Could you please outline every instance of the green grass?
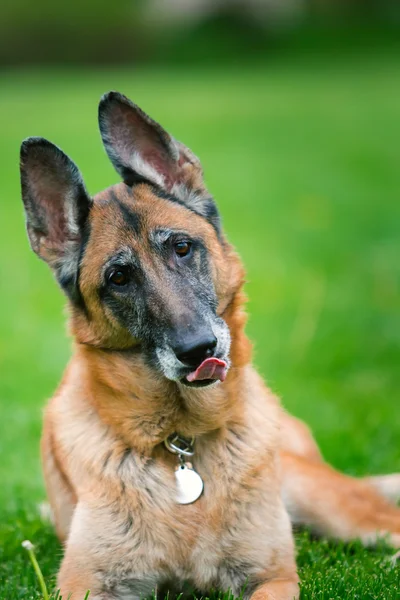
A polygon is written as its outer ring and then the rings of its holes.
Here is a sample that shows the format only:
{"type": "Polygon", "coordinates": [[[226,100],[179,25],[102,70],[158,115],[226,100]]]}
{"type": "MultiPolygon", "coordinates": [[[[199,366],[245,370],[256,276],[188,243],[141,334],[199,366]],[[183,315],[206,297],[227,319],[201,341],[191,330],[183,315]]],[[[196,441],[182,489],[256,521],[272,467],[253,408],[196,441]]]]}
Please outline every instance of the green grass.
{"type": "MultiPolygon", "coordinates": [[[[0,598],[9,600],[39,598],[38,586],[21,541],[28,538],[36,545],[37,558],[51,587],[62,552],[49,525],[41,522],[36,506],[44,497],[38,450],[43,403],[56,386],[70,353],[65,331],[62,298],[46,266],[30,253],[24,230],[18,179],[19,140],[30,135],[43,135],[61,146],[79,164],[91,193],[118,181],[101,147],[96,121],[96,104],[101,93],[113,88],[125,92],[201,156],[209,185],[218,201],[230,239],[235,243],[247,265],[250,322],[247,330],[255,342],[255,361],[273,389],[280,394],[286,407],[311,425],[326,458],[341,470],[357,475],[399,470],[400,456],[398,407],[400,399],[400,53],[388,55],[263,64],[235,69],[209,68],[179,70],[39,71],[2,73],[0,90],[1,130],[0,315],[0,598]]],[[[389,548],[366,551],[357,543],[346,547],[311,539],[305,533],[297,536],[303,599],[399,599],[400,570],[388,567],[389,548]]]]}

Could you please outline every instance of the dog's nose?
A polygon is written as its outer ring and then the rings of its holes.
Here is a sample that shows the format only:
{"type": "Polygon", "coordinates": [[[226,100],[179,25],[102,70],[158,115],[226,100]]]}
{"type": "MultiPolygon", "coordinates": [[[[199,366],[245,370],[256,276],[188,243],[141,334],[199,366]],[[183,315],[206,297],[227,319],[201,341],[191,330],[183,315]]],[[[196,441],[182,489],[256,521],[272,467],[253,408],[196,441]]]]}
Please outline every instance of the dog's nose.
{"type": "Polygon", "coordinates": [[[206,337],[196,338],[189,341],[185,340],[185,341],[176,345],[173,349],[178,360],[190,367],[198,367],[204,360],[213,356],[214,351],[217,344],[217,339],[212,335],[206,337]]]}

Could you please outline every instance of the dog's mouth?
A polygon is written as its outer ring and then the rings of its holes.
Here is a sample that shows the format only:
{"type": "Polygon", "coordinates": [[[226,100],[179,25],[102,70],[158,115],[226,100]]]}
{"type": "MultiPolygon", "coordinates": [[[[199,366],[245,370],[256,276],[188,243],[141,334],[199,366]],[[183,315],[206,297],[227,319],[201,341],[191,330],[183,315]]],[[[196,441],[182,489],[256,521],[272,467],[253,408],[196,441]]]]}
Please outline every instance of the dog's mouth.
{"type": "Polygon", "coordinates": [[[182,379],[182,383],[196,387],[203,387],[219,381],[225,381],[228,369],[228,365],[226,361],[215,357],[211,357],[206,359],[198,366],[196,370],[189,373],[182,379]]]}

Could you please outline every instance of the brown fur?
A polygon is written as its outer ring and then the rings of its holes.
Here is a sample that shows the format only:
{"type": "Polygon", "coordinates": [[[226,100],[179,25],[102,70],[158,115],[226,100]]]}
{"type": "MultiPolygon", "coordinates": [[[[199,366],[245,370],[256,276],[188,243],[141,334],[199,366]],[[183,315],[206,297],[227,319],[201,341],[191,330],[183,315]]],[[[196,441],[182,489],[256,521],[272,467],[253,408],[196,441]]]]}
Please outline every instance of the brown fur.
{"type": "MultiPolygon", "coordinates": [[[[232,365],[225,384],[203,389],[178,388],[175,383],[157,377],[144,362],[140,354],[133,351],[110,352],[106,349],[111,343],[121,348],[131,347],[135,340],[128,340],[92,292],[102,255],[110,253],[126,234],[118,225],[118,216],[100,194],[95,200],[91,216],[91,237],[82,266],[81,289],[92,318],[87,322],[79,311],[71,311],[71,329],[76,339],[75,352],[60,388],[47,408],[42,445],[45,476],[58,534],[66,543],[66,553],[59,576],[61,591],[80,599],[89,588],[93,597],[113,597],[118,581],[131,578],[144,580],[143,591],[150,592],[160,580],[167,584],[187,580],[203,592],[213,586],[234,587],[237,595],[247,576],[249,589],[262,589],[263,598],[293,598],[297,592],[297,579],[290,525],[280,497],[278,458],[280,409],[276,400],[264,386],[250,365],[251,347],[244,333],[243,292],[243,269],[237,256],[229,246],[221,247],[211,226],[195,214],[188,223],[184,208],[156,198],[144,187],[136,194],[135,209],[149,228],[162,225],[180,226],[201,232],[213,258],[214,280],[217,284],[220,310],[229,326],[232,338],[231,357],[232,365]],[[164,448],[163,441],[174,431],[196,438],[195,465],[205,481],[206,493],[192,505],[180,506],[174,500],[174,470],[177,459],[164,448]],[[279,595],[268,594],[268,587],[279,589],[279,595]],[[102,229],[101,248],[97,237],[96,228],[102,229]],[[107,223],[114,224],[108,235],[107,223]]],[[[122,183],[112,189],[121,202],[130,202],[122,183]]],[[[146,252],[144,245],[136,251],[146,252]]]]}
{"type": "MultiPolygon", "coordinates": [[[[244,271],[238,256],[203,211],[198,197],[207,197],[198,160],[125,98],[111,93],[107,98],[102,131],[109,153],[121,173],[126,173],[126,160],[143,167],[128,144],[132,136],[150,165],[144,166],[145,175],[164,181],[166,187],[184,194],[191,188],[188,204],[161,197],[149,183],[119,184],[97,195],[86,209],[90,233],[79,267],[79,287],[84,303],[71,301],[69,326],[74,338],[74,353],[60,387],[46,409],[42,442],[42,457],[47,490],[59,537],[65,544],[65,554],[57,581],[64,598],[82,599],[89,588],[93,600],[138,599],[155,591],[180,592],[186,582],[203,594],[211,588],[231,589],[236,596],[243,590],[253,600],[292,600],[299,595],[291,523],[308,525],[317,533],[348,540],[358,537],[366,544],[373,543],[379,535],[388,535],[390,543],[400,545],[400,511],[389,501],[398,498],[400,486],[399,475],[357,480],[340,474],[325,463],[306,425],[286,413],[251,365],[251,346],[244,332],[245,321],[243,285],[244,271]],[[211,264],[211,282],[217,295],[217,314],[228,325],[231,338],[230,367],[225,382],[202,388],[189,387],[163,375],[144,357],[140,343],[121,323],[99,294],[104,266],[109,257],[126,245],[139,259],[152,290],[156,290],[155,316],[160,305],[168,306],[170,320],[185,327],[188,305],[185,287],[176,290],[165,273],[165,267],[149,245],[153,230],[161,228],[184,229],[190,237],[201,238],[211,264]],[[196,439],[193,464],[204,480],[204,494],[191,505],[177,505],[174,470],[178,460],[164,446],[165,439],[174,432],[196,439]],[[140,223],[141,234],[133,235],[123,216],[128,209],[140,223]]],[[[85,197],[83,183],[74,165],[47,141],[33,139],[23,149],[23,194],[32,246],[67,283],[78,239],[77,205],[59,217],[50,202],[63,203],[63,194],[51,199],[51,189],[60,170],[66,197],[85,197]],[[59,219],[58,226],[48,227],[44,219],[48,204],[53,218],[59,219]],[[43,188],[42,200],[35,191],[43,188]]]]}
{"type": "MultiPolygon", "coordinates": [[[[345,539],[360,537],[368,543],[378,534],[392,532],[392,543],[400,542],[400,513],[367,484],[341,475],[323,463],[317,447],[305,425],[282,412],[277,401],[252,369],[250,345],[244,333],[243,295],[241,288],[244,273],[236,254],[228,247],[222,257],[212,228],[194,216],[190,227],[202,227],[215,261],[215,278],[219,283],[220,307],[232,334],[231,367],[225,384],[202,390],[178,390],[174,383],[158,379],[137,354],[126,352],[115,353],[86,344],[117,342],[122,347],[133,342],[109,325],[103,309],[93,297],[90,301],[91,279],[96,272],[101,248],[88,246],[84,262],[82,288],[90,310],[106,323],[100,339],[78,318],[72,317],[71,328],[76,338],[75,353],[61,387],[47,408],[42,446],[46,481],[59,536],[68,543],[58,581],[63,593],[72,592],[78,599],[90,588],[93,598],[102,593],[104,581],[111,590],[117,581],[135,572],[137,578],[151,577],[147,588],[154,587],[160,574],[165,581],[189,578],[201,591],[211,584],[233,583],[224,573],[224,562],[233,555],[246,566],[260,584],[253,599],[281,598],[288,600],[296,595],[296,577],[292,540],[280,499],[278,451],[282,438],[283,494],[294,521],[308,524],[318,532],[345,539]],[[162,442],[174,431],[196,436],[196,467],[205,481],[206,493],[191,506],[177,506],[173,499],[175,457],[166,451],[162,442]],[[68,520],[74,512],[72,529],[68,520]],[[140,515],[140,525],[133,524],[140,515]]],[[[149,226],[179,222],[183,209],[153,197],[143,188],[143,207],[139,198],[135,210],[142,210],[149,226]]],[[[91,227],[106,230],[107,219],[114,222],[116,216],[100,196],[95,201],[91,227]]],[[[101,253],[113,249],[117,240],[103,235],[101,253]]],[[[125,185],[113,189],[125,203],[125,185]]],[[[123,228],[115,232],[123,237],[123,228]]]]}

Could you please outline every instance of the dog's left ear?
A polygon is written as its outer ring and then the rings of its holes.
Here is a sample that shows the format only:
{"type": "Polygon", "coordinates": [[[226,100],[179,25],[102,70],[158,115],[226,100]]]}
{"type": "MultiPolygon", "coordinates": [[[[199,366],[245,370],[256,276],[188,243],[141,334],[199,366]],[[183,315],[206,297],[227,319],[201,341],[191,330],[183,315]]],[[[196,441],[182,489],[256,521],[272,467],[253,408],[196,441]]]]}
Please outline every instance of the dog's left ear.
{"type": "Polygon", "coordinates": [[[213,218],[216,224],[218,219],[217,210],[204,185],[202,168],[199,160],[190,150],[167,133],[162,127],[122,94],[115,92],[109,92],[102,97],[99,107],[99,123],[102,139],[107,153],[115,168],[128,186],[138,182],[148,182],[154,184],[166,192],[175,196],[193,210],[204,216],[213,218]]]}

